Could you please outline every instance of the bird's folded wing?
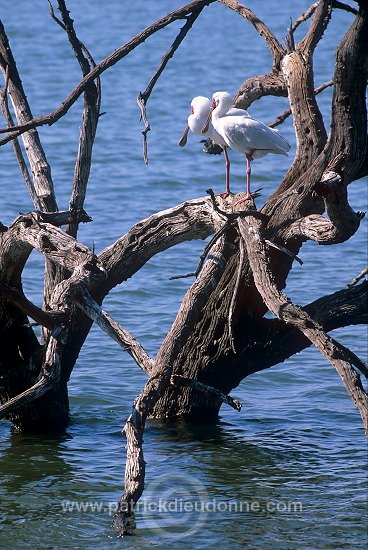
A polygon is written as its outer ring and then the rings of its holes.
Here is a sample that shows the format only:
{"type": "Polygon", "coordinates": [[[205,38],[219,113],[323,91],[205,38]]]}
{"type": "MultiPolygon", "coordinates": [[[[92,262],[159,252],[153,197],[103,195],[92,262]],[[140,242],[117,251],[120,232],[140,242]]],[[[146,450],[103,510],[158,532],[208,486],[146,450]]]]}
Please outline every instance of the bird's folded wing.
{"type": "Polygon", "coordinates": [[[230,147],[239,152],[244,154],[251,150],[280,151],[287,152],[290,148],[290,146],[285,138],[275,130],[270,128],[260,121],[246,116],[234,116],[230,117],[224,117],[219,120],[219,130],[223,137],[230,147]]]}

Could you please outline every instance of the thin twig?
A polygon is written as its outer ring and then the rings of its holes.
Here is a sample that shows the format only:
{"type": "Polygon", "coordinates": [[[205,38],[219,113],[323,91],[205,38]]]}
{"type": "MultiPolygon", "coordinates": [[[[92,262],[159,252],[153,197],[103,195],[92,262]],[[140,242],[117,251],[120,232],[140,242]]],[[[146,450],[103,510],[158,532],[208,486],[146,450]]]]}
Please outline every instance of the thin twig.
{"type": "Polygon", "coordinates": [[[319,2],[315,2],[317,3],[312,4],[305,13],[298,17],[292,25],[292,31],[295,32],[299,25],[304,22],[313,15],[317,7],[319,2]]]}
{"type": "MultiPolygon", "coordinates": [[[[18,139],[14,139],[13,144],[14,152],[23,177],[29,191],[32,201],[36,209],[41,209],[41,205],[35,191],[33,181],[31,177],[18,139]]],[[[12,126],[15,124],[9,108],[7,95],[9,80],[9,65],[7,65],[6,69],[4,89],[0,91],[0,98],[4,119],[8,126],[12,126]]]]}
{"type": "Polygon", "coordinates": [[[147,134],[150,130],[150,126],[147,118],[146,109],[147,102],[157,81],[164,70],[168,62],[172,57],[200,14],[204,8],[204,6],[200,6],[197,10],[195,10],[188,16],[185,24],[182,28],[169,49],[163,57],[161,62],[158,68],[149,82],[145,92],[140,92],[137,99],[137,103],[141,111],[141,116],[146,126],[142,132],[143,138],[143,151],[145,164],[148,164],[147,143],[147,134]]]}
{"type": "Polygon", "coordinates": [[[206,258],[209,252],[214,245],[217,241],[225,232],[229,226],[229,222],[225,222],[227,223],[217,231],[211,239],[206,245],[200,257],[197,267],[195,271],[184,275],[179,275],[170,277],[169,280],[172,280],[194,276],[197,277],[199,274],[204,264],[206,258]]]}
{"type": "Polygon", "coordinates": [[[144,162],[147,166],[148,162],[148,158],[147,139],[147,134],[150,130],[150,125],[147,117],[146,110],[145,101],[144,103],[143,95],[140,93],[137,98],[137,103],[141,111],[141,120],[143,120],[145,127],[143,131],[142,130],[143,140],[143,154],[144,162]]]}
{"type": "Polygon", "coordinates": [[[179,384],[187,386],[192,387],[204,393],[208,394],[213,395],[236,410],[240,411],[243,405],[237,400],[228,395],[223,394],[220,390],[196,380],[191,379],[184,377],[180,375],[172,375],[170,379],[171,384],[175,385],[179,383],[179,384]]]}
{"type": "MultiPolygon", "coordinates": [[[[55,16],[54,10],[50,0],[48,0],[49,7],[50,11],[50,15],[53,20],[66,32],[68,32],[65,24],[59,19],[55,16]]],[[[86,46],[76,37],[76,41],[77,40],[80,47],[83,51],[90,62],[92,67],[93,67],[97,66],[92,56],[86,46]]]]}
{"type": "Polygon", "coordinates": [[[281,245],[275,243],[267,239],[265,239],[265,243],[266,243],[270,246],[283,252],[291,257],[297,261],[301,265],[303,265],[303,261],[300,258],[285,247],[281,245]]]}
{"type": "Polygon", "coordinates": [[[288,28],[287,36],[284,40],[284,46],[287,53],[289,54],[295,51],[295,47],[294,32],[292,24],[292,20],[290,18],[290,24],[288,28]]]}
{"type": "Polygon", "coordinates": [[[347,288],[348,286],[349,288],[353,286],[360,280],[367,275],[368,271],[368,267],[367,267],[361,271],[351,282],[347,284],[347,288]]]}
{"type": "Polygon", "coordinates": [[[49,114],[33,118],[26,123],[8,128],[1,128],[0,133],[7,133],[9,134],[0,140],[0,146],[29,130],[46,124],[51,125],[58,121],[63,116],[64,116],[85,90],[92,82],[106,70],[114,65],[129,54],[134,49],[146,40],[152,35],[164,28],[173,22],[187,17],[188,14],[200,8],[212,3],[217,0],[193,0],[192,2],[166,15],[142,31],[128,42],[113,52],[101,62],[84,77],[57,108],[49,114]]]}
{"type": "MultiPolygon", "coordinates": [[[[315,2],[317,3],[312,4],[306,12],[296,19],[292,27],[294,32],[298,27],[298,26],[312,16],[317,7],[319,2],[315,2]]],[[[339,9],[349,12],[355,15],[358,15],[358,10],[344,3],[337,1],[339,0],[333,0],[333,7],[339,9]]]]}

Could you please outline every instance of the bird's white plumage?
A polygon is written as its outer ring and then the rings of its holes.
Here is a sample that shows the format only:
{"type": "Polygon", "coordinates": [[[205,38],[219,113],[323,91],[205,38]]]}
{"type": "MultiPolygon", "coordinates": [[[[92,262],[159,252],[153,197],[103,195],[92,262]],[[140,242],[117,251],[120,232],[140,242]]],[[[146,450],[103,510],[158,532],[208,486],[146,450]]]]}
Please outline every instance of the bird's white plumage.
{"type": "MultiPolygon", "coordinates": [[[[202,96],[196,96],[191,103],[191,113],[188,119],[188,125],[191,131],[195,134],[208,136],[217,144],[223,146],[227,146],[225,139],[216,131],[212,123],[209,124],[208,129],[203,135],[201,131],[203,126],[204,125],[211,110],[212,103],[209,98],[202,96]]],[[[226,118],[237,116],[242,116],[249,117],[249,113],[245,110],[233,108],[230,106],[224,114],[226,118]]]]}
{"type": "Polygon", "coordinates": [[[290,146],[286,139],[276,130],[270,128],[260,121],[248,116],[233,116],[229,117],[225,116],[231,107],[232,101],[230,94],[226,92],[216,92],[213,96],[212,126],[217,133],[221,135],[227,146],[242,154],[250,156],[250,159],[259,158],[270,153],[287,155],[290,146]]]}
{"type": "MultiPolygon", "coordinates": [[[[184,147],[187,141],[187,136],[190,129],[194,134],[206,136],[211,138],[213,142],[222,147],[224,153],[226,169],[226,187],[225,192],[221,195],[226,196],[230,194],[230,161],[226,150],[228,145],[222,135],[217,132],[210,121],[208,120],[212,109],[212,102],[209,98],[202,96],[196,96],[191,103],[191,113],[188,118],[188,122],[183,134],[179,142],[179,146],[184,147]],[[203,126],[208,121],[206,132],[202,132],[203,126]]],[[[232,109],[231,104],[224,115],[226,117],[241,116],[248,117],[249,115],[246,110],[233,108],[232,109]]]]}
{"type": "Polygon", "coordinates": [[[244,155],[245,155],[247,164],[246,179],[246,195],[244,200],[251,198],[250,187],[250,181],[251,167],[250,163],[253,159],[262,157],[270,153],[287,155],[290,146],[286,139],[276,130],[270,128],[263,123],[249,116],[226,116],[232,105],[232,98],[228,92],[215,92],[212,97],[212,109],[209,114],[207,120],[202,129],[203,135],[207,132],[211,122],[214,129],[223,139],[227,146],[244,155]]]}

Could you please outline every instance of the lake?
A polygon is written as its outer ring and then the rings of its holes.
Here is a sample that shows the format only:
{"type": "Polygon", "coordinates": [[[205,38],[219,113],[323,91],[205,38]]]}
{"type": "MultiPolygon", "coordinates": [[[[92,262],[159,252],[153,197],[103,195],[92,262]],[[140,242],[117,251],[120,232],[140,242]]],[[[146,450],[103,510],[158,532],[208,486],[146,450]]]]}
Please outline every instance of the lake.
{"type": "MultiPolygon", "coordinates": [[[[124,488],[125,443],[121,430],[146,377],[125,352],[94,325],[78,359],[69,384],[71,422],[64,435],[57,437],[33,437],[13,433],[9,422],[0,422],[0,548],[188,548],[315,549],[362,549],[366,546],[367,445],[360,416],[331,365],[315,349],[309,348],[283,364],[245,379],[231,394],[244,404],[240,414],[224,405],[215,425],[190,424],[182,420],[149,421],[145,431],[146,489],[138,511],[136,536],[117,540],[111,529],[112,511],[124,488]]],[[[245,78],[269,72],[271,57],[263,41],[247,22],[221,4],[207,6],[157,84],[146,108],[152,130],[148,135],[149,166],[143,164],[140,113],[136,103],[137,94],[144,89],[184,22],[177,22],[143,44],[102,76],[102,116],[99,123],[85,208],[95,221],[80,228],[79,239],[98,252],[124,234],[133,224],[155,212],[205,194],[210,185],[217,193],[224,188],[224,158],[202,154],[199,136],[190,135],[184,150],[176,145],[185,127],[191,100],[196,95],[210,96],[218,89],[234,94],[245,78]]],[[[46,0],[4,2],[1,14],[34,116],[48,113],[58,106],[80,80],[80,70],[62,30],[50,18],[46,0]]],[[[194,270],[204,242],[188,242],[155,257],[130,280],[113,290],[104,302],[104,309],[136,337],[153,358],[171,325],[190,280],[169,280],[170,276],[194,270]]],[[[75,0],[68,2],[78,35],[98,62],[152,22],[185,3],[163,0],[153,2],[108,0],[103,3],[75,0]]],[[[367,222],[365,218],[355,236],[342,245],[322,247],[308,242],[299,253],[305,265],[294,264],[285,291],[300,306],[346,286],[366,265],[367,222]]],[[[39,131],[52,171],[60,210],[68,208],[82,110],[80,99],[65,117],[55,125],[39,131]]],[[[0,187],[1,222],[9,225],[19,213],[33,209],[9,143],[1,150],[0,187]]],[[[253,188],[262,187],[262,197],[256,201],[259,209],[282,179],[295,154],[295,138],[290,118],[280,129],[293,146],[288,158],[270,155],[253,163],[253,188]]],[[[332,77],[335,48],[354,16],[337,10],[315,54],[316,86],[332,77]]],[[[257,13],[281,41],[291,20],[307,10],[309,1],[262,2],[250,1],[246,5],[257,13]]],[[[34,251],[26,267],[23,280],[26,296],[41,305],[43,258],[34,251]]],[[[365,360],[367,356],[367,328],[358,326],[335,330],[333,336],[365,360]]],[[[250,113],[268,124],[288,106],[284,98],[267,98],[251,106],[250,113]]],[[[349,187],[349,202],[355,210],[367,210],[367,181],[360,180],[349,187]]],[[[244,190],[244,160],[231,151],[233,189],[244,190]]],[[[331,90],[324,91],[318,101],[328,127],[331,90]]],[[[297,40],[305,31],[305,24],[297,31],[297,40]]]]}

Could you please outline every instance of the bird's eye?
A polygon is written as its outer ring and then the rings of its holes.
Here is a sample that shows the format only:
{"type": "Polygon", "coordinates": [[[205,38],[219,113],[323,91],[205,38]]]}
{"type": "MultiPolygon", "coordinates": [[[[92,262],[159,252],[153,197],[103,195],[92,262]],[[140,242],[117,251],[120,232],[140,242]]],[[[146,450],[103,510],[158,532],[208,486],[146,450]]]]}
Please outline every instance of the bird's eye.
{"type": "Polygon", "coordinates": [[[194,108],[192,105],[191,110],[191,114],[194,114],[194,108]]]}

